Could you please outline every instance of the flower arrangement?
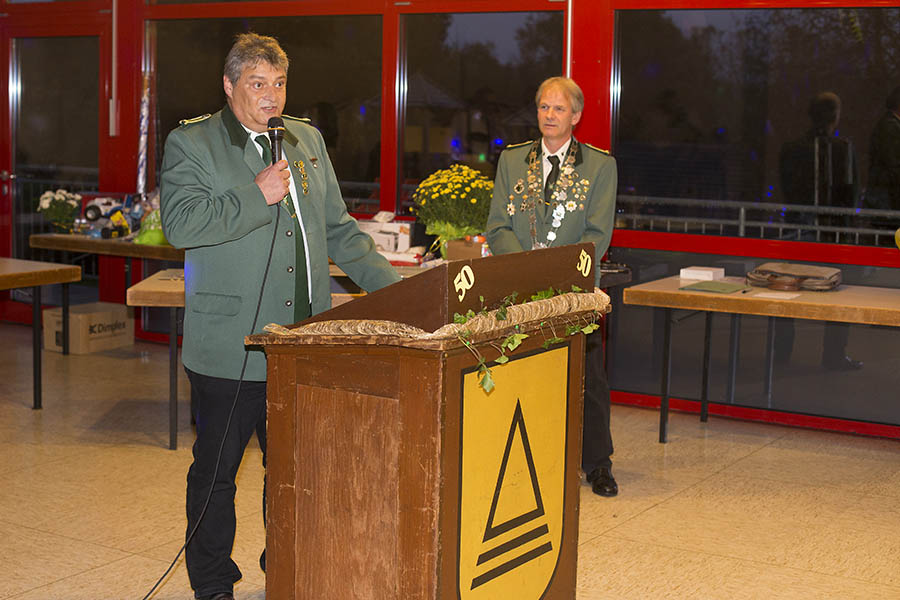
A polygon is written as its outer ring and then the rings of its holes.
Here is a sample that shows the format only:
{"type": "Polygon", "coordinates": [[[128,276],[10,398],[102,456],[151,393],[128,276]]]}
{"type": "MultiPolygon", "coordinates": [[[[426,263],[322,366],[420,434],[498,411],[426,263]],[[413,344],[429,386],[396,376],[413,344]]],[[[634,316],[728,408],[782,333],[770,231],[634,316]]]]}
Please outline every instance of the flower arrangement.
{"type": "Polygon", "coordinates": [[[455,164],[446,169],[436,171],[419,184],[412,197],[413,203],[412,210],[426,226],[426,233],[437,236],[437,241],[444,250],[447,241],[476,235],[483,232],[487,224],[494,184],[491,180],[479,172],[465,165],[455,164]]]}
{"type": "Polygon", "coordinates": [[[37,210],[60,231],[70,231],[76,216],[81,212],[81,195],[69,192],[64,189],[45,191],[39,198],[37,210]]]}

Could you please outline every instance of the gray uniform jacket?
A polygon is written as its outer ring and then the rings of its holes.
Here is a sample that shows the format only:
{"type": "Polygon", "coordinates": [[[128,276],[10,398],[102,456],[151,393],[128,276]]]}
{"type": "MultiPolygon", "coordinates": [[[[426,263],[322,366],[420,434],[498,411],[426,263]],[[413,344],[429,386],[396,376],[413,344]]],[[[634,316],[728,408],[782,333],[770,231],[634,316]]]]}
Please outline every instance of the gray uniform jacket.
{"type": "MultiPolygon", "coordinates": [[[[208,118],[192,120],[171,132],[166,141],[161,178],[161,214],[163,230],[170,244],[185,249],[185,311],[182,361],[189,370],[209,376],[238,380],[245,351],[243,336],[260,332],[267,323],[292,324],[295,277],[306,268],[297,264],[295,238],[303,232],[281,203],[269,207],[253,178],[266,167],[254,142],[227,106],[208,118]],[[273,235],[276,241],[255,330],[251,331],[273,235]],[[275,232],[276,212],[282,212],[275,232]]],[[[370,237],[359,230],[356,221],[348,214],[321,134],[314,127],[294,118],[285,118],[286,129],[283,148],[296,182],[310,268],[312,315],[331,308],[328,260],[329,255],[361,288],[371,292],[400,279],[387,260],[378,254],[370,237]],[[308,179],[308,194],[302,192],[298,162],[303,162],[308,179]]],[[[264,353],[251,350],[244,380],[263,381],[267,378],[264,353]]]]}

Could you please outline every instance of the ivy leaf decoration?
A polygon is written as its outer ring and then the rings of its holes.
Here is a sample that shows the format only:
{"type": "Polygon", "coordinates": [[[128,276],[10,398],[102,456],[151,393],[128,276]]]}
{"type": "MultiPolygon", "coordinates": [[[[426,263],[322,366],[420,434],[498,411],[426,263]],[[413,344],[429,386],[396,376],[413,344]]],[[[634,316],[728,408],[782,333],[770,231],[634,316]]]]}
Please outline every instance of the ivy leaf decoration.
{"type": "Polygon", "coordinates": [[[556,293],[554,289],[551,287],[546,290],[542,290],[537,292],[531,296],[531,301],[535,301],[552,298],[556,293]]]}
{"type": "Polygon", "coordinates": [[[511,351],[515,350],[519,346],[520,346],[523,340],[529,337],[528,334],[514,333],[507,337],[501,344],[501,348],[511,351]]]}
{"type": "Polygon", "coordinates": [[[487,393],[489,393],[493,390],[495,385],[493,379],[491,370],[484,364],[479,367],[479,371],[481,375],[479,382],[480,387],[487,393]]]}
{"type": "Polygon", "coordinates": [[[504,364],[508,362],[509,361],[509,357],[505,355],[499,355],[495,361],[498,364],[504,364]]]}
{"type": "Polygon", "coordinates": [[[463,324],[477,315],[472,309],[469,309],[463,316],[459,313],[454,313],[453,322],[463,324]]]}
{"type": "Polygon", "coordinates": [[[590,323],[581,329],[581,330],[584,334],[588,334],[592,333],[598,329],[599,329],[599,325],[596,323],[590,323]]]}
{"type": "Polygon", "coordinates": [[[558,343],[565,341],[563,338],[558,337],[554,337],[546,340],[542,345],[542,349],[547,349],[550,345],[558,343]]]}
{"type": "Polygon", "coordinates": [[[571,287],[571,291],[575,293],[580,293],[584,292],[584,290],[578,286],[573,284],[571,287]]]}

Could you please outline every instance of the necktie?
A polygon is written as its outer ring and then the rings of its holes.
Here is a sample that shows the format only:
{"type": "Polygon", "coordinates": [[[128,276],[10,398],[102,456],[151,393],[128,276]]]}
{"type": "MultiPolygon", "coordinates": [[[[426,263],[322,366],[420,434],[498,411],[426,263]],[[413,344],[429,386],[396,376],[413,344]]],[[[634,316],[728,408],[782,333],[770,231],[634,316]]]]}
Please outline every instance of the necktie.
{"type": "Polygon", "coordinates": [[[272,164],[272,153],[270,145],[270,141],[266,135],[257,135],[254,139],[257,144],[259,144],[262,149],[264,163],[268,166],[272,164]]]}
{"type": "MultiPolygon", "coordinates": [[[[295,259],[296,263],[295,292],[293,301],[295,322],[299,322],[309,317],[311,313],[306,264],[306,250],[303,238],[298,229],[295,238],[295,259]]],[[[254,141],[260,145],[262,149],[263,158],[267,166],[272,164],[272,153],[268,137],[264,135],[255,136],[254,141]]],[[[281,202],[291,216],[294,221],[298,221],[290,193],[289,192],[281,202]]],[[[293,231],[288,233],[293,235],[293,231]]]]}
{"type": "MultiPolygon", "coordinates": [[[[265,135],[259,135],[254,138],[254,140],[262,149],[263,159],[267,167],[272,164],[272,153],[269,138],[265,135]]],[[[285,207],[292,218],[295,216],[295,212],[292,199],[289,192],[282,201],[282,205],[285,207]]]]}
{"type": "Polygon", "coordinates": [[[548,158],[552,166],[551,170],[546,180],[544,190],[544,195],[545,205],[550,205],[552,192],[555,187],[560,171],[559,166],[560,160],[558,156],[551,155],[548,158]]]}

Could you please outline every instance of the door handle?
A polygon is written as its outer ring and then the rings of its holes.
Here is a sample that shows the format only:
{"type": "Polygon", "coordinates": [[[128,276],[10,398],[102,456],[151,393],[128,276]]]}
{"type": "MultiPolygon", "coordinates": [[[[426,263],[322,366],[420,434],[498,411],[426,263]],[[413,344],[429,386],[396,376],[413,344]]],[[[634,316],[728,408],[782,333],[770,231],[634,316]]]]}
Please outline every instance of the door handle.
{"type": "Polygon", "coordinates": [[[13,180],[17,177],[15,173],[11,173],[8,171],[4,169],[4,170],[0,171],[0,181],[8,181],[13,180]]]}

